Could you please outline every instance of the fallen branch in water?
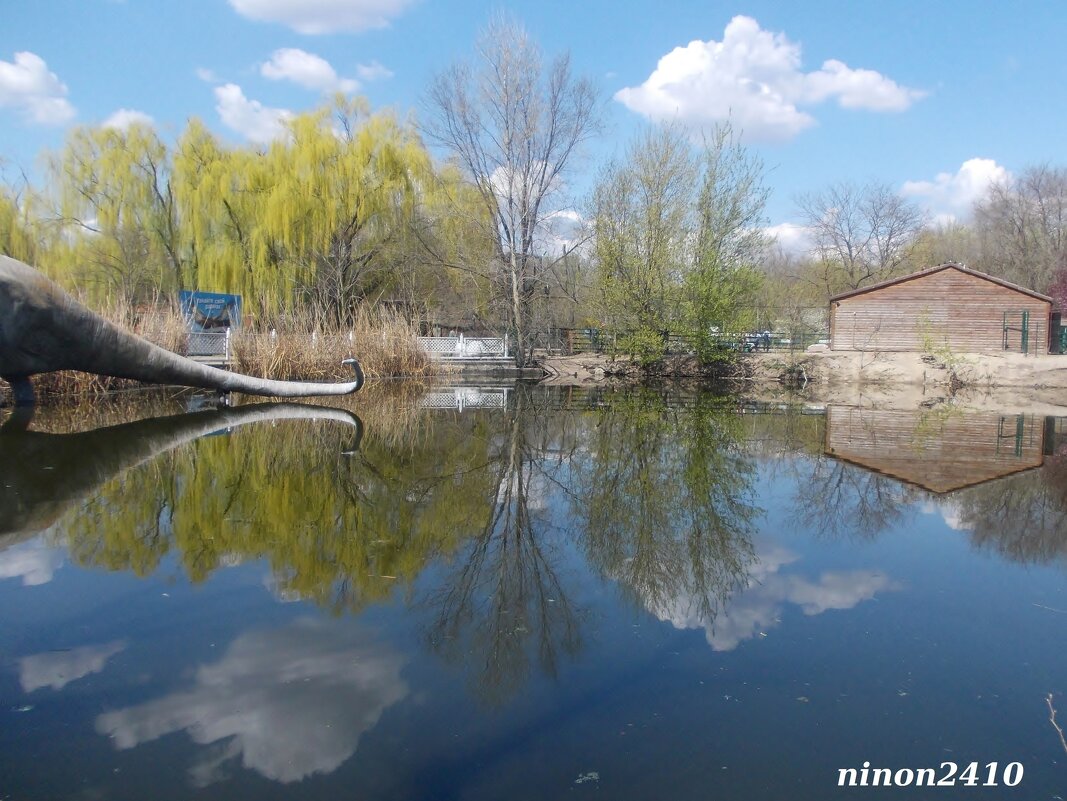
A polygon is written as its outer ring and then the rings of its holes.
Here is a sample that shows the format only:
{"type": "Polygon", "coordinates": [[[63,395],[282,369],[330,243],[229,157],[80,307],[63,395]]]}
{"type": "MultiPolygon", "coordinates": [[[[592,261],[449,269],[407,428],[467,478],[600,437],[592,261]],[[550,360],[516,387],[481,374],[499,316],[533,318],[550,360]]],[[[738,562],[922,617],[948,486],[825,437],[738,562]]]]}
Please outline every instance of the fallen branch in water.
{"type": "Polygon", "coordinates": [[[1052,701],[1053,696],[1051,692],[1046,696],[1046,701],[1050,711],[1050,722],[1056,730],[1059,736],[1060,740],[1065,752],[1067,752],[1067,739],[1065,739],[1064,731],[1057,723],[1055,718],[1056,712],[1053,706],[1052,701]]]}

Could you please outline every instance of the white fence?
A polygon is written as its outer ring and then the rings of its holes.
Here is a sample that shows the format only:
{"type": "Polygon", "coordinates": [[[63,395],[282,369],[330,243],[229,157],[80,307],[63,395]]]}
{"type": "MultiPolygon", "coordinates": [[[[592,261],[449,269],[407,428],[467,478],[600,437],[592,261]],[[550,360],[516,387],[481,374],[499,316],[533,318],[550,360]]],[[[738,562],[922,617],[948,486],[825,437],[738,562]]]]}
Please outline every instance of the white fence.
{"type": "Polygon", "coordinates": [[[507,388],[485,389],[473,387],[452,387],[450,388],[439,388],[428,392],[419,399],[419,407],[430,409],[455,409],[461,412],[467,409],[506,409],[509,391],[507,388]]]}
{"type": "Polygon", "coordinates": [[[419,337],[418,342],[432,359],[504,359],[509,357],[509,344],[507,335],[501,338],[468,338],[461,334],[455,337],[419,337]]]}
{"type": "Polygon", "coordinates": [[[213,360],[229,362],[231,357],[230,336],[230,330],[221,333],[193,332],[188,333],[186,352],[190,358],[204,361],[213,360]]]}

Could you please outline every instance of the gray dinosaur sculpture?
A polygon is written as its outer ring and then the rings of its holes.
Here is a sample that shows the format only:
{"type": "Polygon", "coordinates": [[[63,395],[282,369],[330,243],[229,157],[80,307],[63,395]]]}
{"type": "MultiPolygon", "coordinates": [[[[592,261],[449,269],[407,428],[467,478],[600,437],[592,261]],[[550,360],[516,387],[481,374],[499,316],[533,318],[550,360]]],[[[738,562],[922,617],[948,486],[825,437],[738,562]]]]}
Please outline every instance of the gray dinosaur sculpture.
{"type": "Polygon", "coordinates": [[[162,454],[210,434],[248,424],[293,420],[327,420],[351,426],[353,438],[343,452],[348,455],[358,452],[364,431],[363,421],[346,410],[291,403],[262,403],[246,406],[159,417],[71,434],[55,434],[26,430],[33,413],[29,410],[15,410],[0,428],[0,551],[38,533],[54,523],[71,507],[81,502],[106,481],[162,454]]]}
{"type": "Polygon", "coordinates": [[[343,361],[352,366],[357,380],[344,383],[317,383],[260,379],[204,365],[168,351],[116,326],[90,310],[32,267],[9,257],[0,256],[0,376],[12,386],[16,406],[33,406],[35,399],[30,377],[37,374],[69,369],[156,384],[171,384],[264,396],[297,397],[350,394],[359,390],[365,381],[363,371],[355,358],[343,361]]]}

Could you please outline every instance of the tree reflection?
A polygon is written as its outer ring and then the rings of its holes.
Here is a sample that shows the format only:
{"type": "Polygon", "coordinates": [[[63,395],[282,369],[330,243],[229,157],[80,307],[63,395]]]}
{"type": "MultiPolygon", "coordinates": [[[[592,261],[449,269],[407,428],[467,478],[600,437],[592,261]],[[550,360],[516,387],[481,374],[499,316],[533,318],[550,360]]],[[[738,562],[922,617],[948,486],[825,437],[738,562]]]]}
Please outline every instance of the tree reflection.
{"type": "Polygon", "coordinates": [[[911,512],[909,504],[918,495],[912,487],[896,479],[827,456],[816,456],[798,464],[794,513],[797,523],[825,538],[840,540],[872,540],[903,522],[911,512]]]}
{"type": "MultiPolygon", "coordinates": [[[[204,581],[218,568],[256,559],[269,565],[273,590],[284,599],[307,599],[335,612],[352,611],[405,592],[427,616],[427,640],[445,659],[466,663],[485,698],[495,701],[512,695],[534,670],[556,676],[562,661],[581,647],[582,610],[574,600],[583,555],[603,578],[621,584],[636,602],[652,610],[682,608],[710,625],[753,562],[754,462],[744,451],[742,422],[733,406],[699,392],[677,399],[652,390],[598,395],[580,408],[558,409],[557,395],[519,386],[506,411],[404,415],[388,402],[360,413],[369,420],[359,448],[353,448],[345,433],[315,420],[293,420],[282,426],[213,426],[221,435],[189,437],[113,471],[80,471],[84,491],[72,496],[50,529],[76,563],[148,575],[172,557],[192,582],[204,581]]],[[[97,449],[121,450],[115,430],[98,435],[97,449]]],[[[49,440],[52,455],[66,441],[49,440]]]]}
{"type": "Polygon", "coordinates": [[[485,471],[494,478],[484,499],[484,521],[453,563],[444,580],[428,594],[426,602],[434,613],[429,638],[433,648],[450,660],[470,659],[475,665],[475,686],[490,701],[507,697],[524,683],[534,659],[543,672],[555,677],[561,654],[573,654],[580,646],[578,619],[561,576],[563,548],[547,517],[553,466],[546,460],[549,419],[536,405],[528,389],[517,387],[504,430],[491,444],[485,471]]]}
{"type": "Polygon", "coordinates": [[[978,548],[992,551],[1013,561],[1029,564],[1047,564],[1056,561],[1067,561],[1067,446],[1061,446],[1054,455],[1048,458],[1042,468],[963,490],[953,495],[951,501],[957,509],[961,526],[970,530],[971,542],[978,548]]]}
{"type": "Polygon", "coordinates": [[[685,406],[670,404],[656,393],[645,391],[628,394],[597,420],[589,454],[575,473],[575,506],[585,525],[583,545],[590,561],[606,576],[619,581],[636,600],[651,610],[676,606],[681,599],[690,606],[689,612],[711,623],[733,590],[744,584],[747,570],[754,558],[751,536],[757,508],[753,504],[754,465],[744,452],[739,434],[740,417],[720,399],[699,394],[685,406]]]}

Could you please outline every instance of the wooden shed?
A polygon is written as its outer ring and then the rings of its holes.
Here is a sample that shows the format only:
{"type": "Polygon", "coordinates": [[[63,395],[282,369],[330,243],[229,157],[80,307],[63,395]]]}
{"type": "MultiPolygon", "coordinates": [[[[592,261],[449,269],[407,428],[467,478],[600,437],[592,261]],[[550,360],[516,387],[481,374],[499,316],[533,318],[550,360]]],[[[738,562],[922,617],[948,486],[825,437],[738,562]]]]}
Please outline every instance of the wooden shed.
{"type": "Polygon", "coordinates": [[[1033,354],[1048,354],[1051,298],[998,278],[950,263],[835,296],[830,301],[830,348],[836,350],[920,352],[946,347],[958,352],[994,352],[1009,351],[1033,354]]]}

